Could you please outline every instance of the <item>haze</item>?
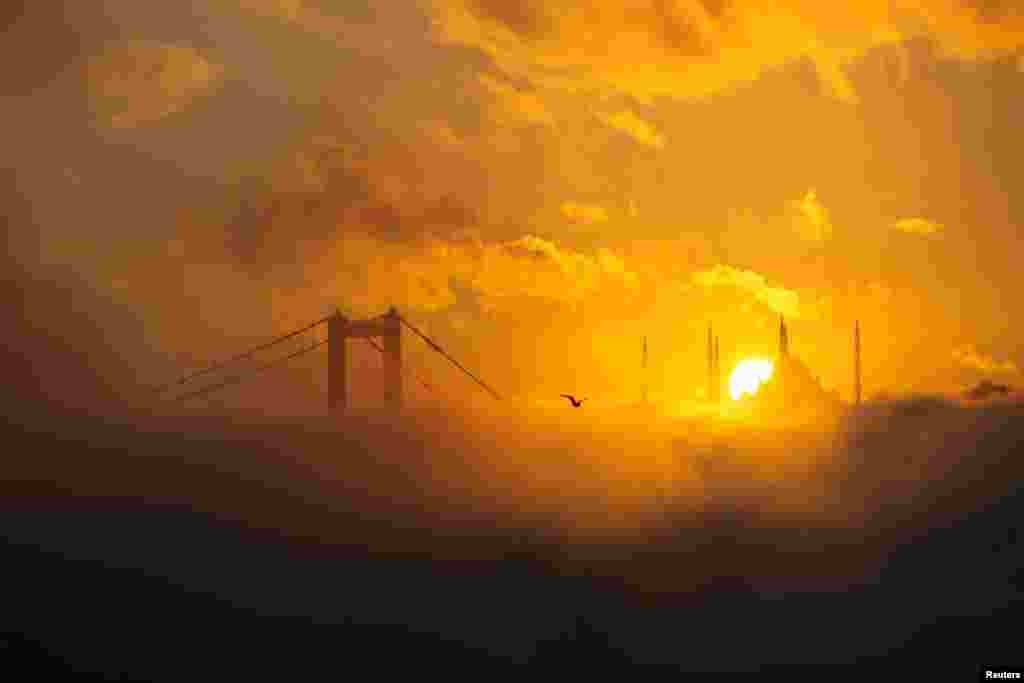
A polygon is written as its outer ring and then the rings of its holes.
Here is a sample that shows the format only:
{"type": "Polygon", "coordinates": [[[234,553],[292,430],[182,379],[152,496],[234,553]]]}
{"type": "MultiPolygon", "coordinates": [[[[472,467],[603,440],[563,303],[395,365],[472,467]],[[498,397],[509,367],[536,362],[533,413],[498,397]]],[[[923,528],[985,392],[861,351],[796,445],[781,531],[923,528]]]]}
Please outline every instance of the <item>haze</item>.
{"type": "MultiPolygon", "coordinates": [[[[13,4],[0,9],[0,136],[5,234],[5,417],[15,437],[1,477],[12,505],[94,506],[113,499],[147,510],[170,505],[316,547],[361,547],[372,557],[414,549],[434,559],[503,558],[528,528],[552,572],[608,575],[642,593],[694,595],[724,571],[762,592],[810,586],[839,591],[872,583],[891,552],[1017,491],[1024,300],[1018,294],[1023,221],[1024,14],[1010,3],[951,0],[928,2],[572,2],[480,0],[189,0],[172,3],[100,0],[13,4]],[[152,389],[335,312],[364,321],[393,308],[501,395],[499,401],[403,327],[401,408],[386,403],[379,351],[357,339],[350,342],[350,411],[329,416],[324,348],[205,398],[176,401],[152,389]],[[777,355],[779,318],[786,319],[791,353],[838,402],[813,420],[746,410],[777,355]],[[710,325],[720,342],[721,402],[709,391],[706,340],[710,325]],[[853,329],[860,322],[862,403],[855,406],[853,329]],[[743,547],[706,546],[724,534],[743,547]],[[588,398],[574,408],[561,394],[588,398]]],[[[325,339],[323,325],[274,349],[278,357],[325,339]]],[[[13,522],[5,535],[31,546],[44,532],[13,522]]],[[[971,598],[993,609],[1007,600],[978,588],[971,598]]]]}

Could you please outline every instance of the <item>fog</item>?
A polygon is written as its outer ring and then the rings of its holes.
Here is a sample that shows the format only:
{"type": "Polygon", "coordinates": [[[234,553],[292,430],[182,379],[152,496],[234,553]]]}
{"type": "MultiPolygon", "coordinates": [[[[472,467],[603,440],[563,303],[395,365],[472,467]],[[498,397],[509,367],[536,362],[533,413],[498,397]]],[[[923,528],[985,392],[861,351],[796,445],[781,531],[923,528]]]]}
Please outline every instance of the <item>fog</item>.
{"type": "MultiPolygon", "coordinates": [[[[7,631],[22,634],[89,669],[166,673],[160,641],[137,641],[122,619],[194,625],[205,609],[228,620],[226,607],[178,607],[178,589],[264,614],[292,615],[297,624],[342,623],[377,648],[399,636],[371,634],[368,624],[394,624],[512,662],[572,661],[571,647],[583,647],[596,667],[612,656],[688,670],[747,668],[794,662],[837,663],[884,652],[943,615],[986,615],[1016,595],[1020,560],[1015,511],[997,512],[1019,498],[1022,405],[1012,399],[966,404],[935,397],[875,400],[824,423],[775,426],[633,406],[494,401],[482,392],[419,399],[410,386],[402,412],[388,415],[367,399],[344,418],[326,418],[318,381],[305,373],[323,373],[323,358],[232,388],[222,402],[173,403],[154,398],[150,381],[121,364],[99,301],[68,311],[56,280],[22,285],[13,304],[3,391],[8,441],[2,468],[4,535],[16,561],[7,631]],[[310,412],[270,410],[289,381],[304,377],[310,412]],[[70,338],[30,323],[43,310],[78,332],[70,338]],[[690,635],[698,649],[681,652],[671,633],[686,623],[690,635]],[[66,610],[117,615],[101,621],[66,620],[66,610]],[[827,641],[813,626],[824,618],[842,633],[827,641]],[[128,638],[136,655],[102,643],[128,638]],[[727,642],[742,644],[734,660],[724,661],[727,642]],[[138,599],[157,611],[143,615],[130,612],[138,599]]],[[[311,644],[280,632],[262,658],[286,669],[288,658],[311,644]]],[[[471,656],[414,641],[446,663],[471,656]]],[[[189,639],[181,662],[216,656],[189,639]]],[[[244,612],[230,611],[232,628],[251,635],[244,612]]],[[[925,644],[966,637],[947,628],[925,644]]],[[[226,674],[242,670],[217,658],[226,674]]]]}

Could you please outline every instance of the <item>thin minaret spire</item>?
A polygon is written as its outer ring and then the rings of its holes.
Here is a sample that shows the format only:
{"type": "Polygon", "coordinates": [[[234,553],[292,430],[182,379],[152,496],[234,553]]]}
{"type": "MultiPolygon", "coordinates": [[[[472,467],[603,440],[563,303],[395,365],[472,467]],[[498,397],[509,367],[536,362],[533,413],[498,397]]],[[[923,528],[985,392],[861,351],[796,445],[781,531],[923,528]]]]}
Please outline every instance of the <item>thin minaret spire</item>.
{"type": "Polygon", "coordinates": [[[714,344],[714,400],[716,403],[720,402],[721,384],[721,373],[719,347],[719,339],[716,334],[714,344]]]}
{"type": "Polygon", "coordinates": [[[859,321],[855,321],[854,336],[854,392],[855,404],[858,405],[861,403],[861,394],[862,390],[861,381],[861,343],[860,336],[859,321]]]}
{"type": "Polygon", "coordinates": [[[779,353],[780,357],[784,357],[788,356],[789,348],[788,331],[785,322],[784,316],[780,315],[779,338],[779,353]]]}
{"type": "Polygon", "coordinates": [[[707,396],[709,401],[714,400],[714,357],[713,334],[712,325],[709,323],[707,338],[707,396]]]}
{"type": "Polygon", "coordinates": [[[646,334],[643,338],[642,355],[642,371],[643,375],[642,379],[643,383],[642,388],[642,403],[648,403],[648,377],[647,373],[648,357],[647,337],[646,334]]]}

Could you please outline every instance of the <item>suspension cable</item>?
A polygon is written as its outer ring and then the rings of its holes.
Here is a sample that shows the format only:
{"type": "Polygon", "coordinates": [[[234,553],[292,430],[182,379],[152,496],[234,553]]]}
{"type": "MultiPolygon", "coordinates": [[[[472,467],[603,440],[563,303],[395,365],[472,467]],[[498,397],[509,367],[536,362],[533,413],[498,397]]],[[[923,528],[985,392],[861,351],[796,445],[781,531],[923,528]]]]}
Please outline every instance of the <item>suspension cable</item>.
{"type": "Polygon", "coordinates": [[[252,368],[246,375],[237,375],[221,382],[173,398],[168,400],[181,401],[200,397],[217,390],[242,383],[252,375],[265,371],[292,359],[313,351],[327,343],[326,338],[285,356],[252,368]]]}
{"type": "Polygon", "coordinates": [[[306,332],[329,320],[329,315],[302,328],[276,338],[270,341],[224,360],[188,374],[175,381],[153,388],[154,394],[162,394],[173,387],[182,385],[191,380],[223,368],[234,362],[248,358],[261,351],[306,332]]]}
{"type": "MultiPolygon", "coordinates": [[[[383,355],[386,353],[385,349],[380,345],[371,337],[363,337],[362,339],[368,343],[383,355]]],[[[428,391],[433,391],[432,385],[422,378],[419,373],[413,372],[416,376],[416,378],[428,391]]]]}
{"type": "Polygon", "coordinates": [[[399,316],[400,322],[410,329],[414,333],[426,342],[432,349],[440,354],[459,369],[490,394],[495,400],[501,400],[502,397],[491,387],[469,370],[463,366],[437,344],[403,317],[399,316]]]}

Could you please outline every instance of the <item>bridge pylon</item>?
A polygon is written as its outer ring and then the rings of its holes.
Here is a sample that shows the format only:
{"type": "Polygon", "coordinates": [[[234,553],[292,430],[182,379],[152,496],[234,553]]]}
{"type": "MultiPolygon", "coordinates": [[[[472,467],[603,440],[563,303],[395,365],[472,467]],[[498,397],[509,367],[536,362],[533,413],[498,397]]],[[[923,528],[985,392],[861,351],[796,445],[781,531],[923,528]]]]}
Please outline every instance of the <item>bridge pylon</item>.
{"type": "Polygon", "coordinates": [[[366,320],[350,320],[337,311],[328,318],[328,410],[331,415],[343,416],[348,410],[348,359],[347,340],[351,338],[364,338],[381,337],[383,341],[384,357],[384,395],[388,406],[396,412],[401,409],[402,397],[401,320],[396,309],[392,306],[385,315],[366,320]]]}

